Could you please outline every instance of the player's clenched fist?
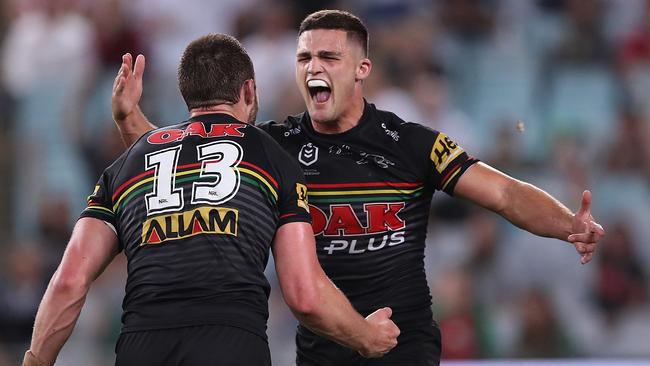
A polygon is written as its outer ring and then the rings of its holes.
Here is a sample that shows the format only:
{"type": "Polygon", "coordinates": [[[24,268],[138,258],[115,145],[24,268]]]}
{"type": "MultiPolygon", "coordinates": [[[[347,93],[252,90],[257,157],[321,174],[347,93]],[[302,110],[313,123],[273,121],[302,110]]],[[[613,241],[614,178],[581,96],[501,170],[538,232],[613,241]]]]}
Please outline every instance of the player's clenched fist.
{"type": "Polygon", "coordinates": [[[400,334],[400,330],[390,318],[392,315],[392,311],[390,307],[386,307],[378,310],[367,316],[366,320],[371,326],[370,339],[366,346],[358,352],[363,356],[369,358],[375,358],[383,356],[397,345],[397,338],[400,334]]]}

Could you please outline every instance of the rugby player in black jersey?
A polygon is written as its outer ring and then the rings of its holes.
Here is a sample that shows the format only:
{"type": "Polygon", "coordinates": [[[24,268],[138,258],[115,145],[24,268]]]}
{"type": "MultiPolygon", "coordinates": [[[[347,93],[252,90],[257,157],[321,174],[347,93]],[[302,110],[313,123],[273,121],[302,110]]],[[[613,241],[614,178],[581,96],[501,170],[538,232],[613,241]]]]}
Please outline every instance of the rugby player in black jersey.
{"type": "MultiPolygon", "coordinates": [[[[269,123],[262,125],[301,165],[305,173],[319,260],[327,274],[348,297],[356,309],[363,314],[381,305],[393,308],[393,319],[402,330],[397,347],[381,359],[365,360],[354,353],[299,326],[297,340],[297,365],[439,365],[441,335],[432,317],[430,296],[423,263],[426,228],[432,195],[437,190],[472,201],[501,215],[517,226],[537,235],[568,241],[574,245],[584,264],[590,261],[598,241],[605,231],[590,215],[591,193],[584,191],[581,207],[575,214],[540,188],[510,177],[470,156],[448,136],[414,123],[407,123],[393,113],[379,110],[363,98],[363,82],[371,73],[372,65],[368,57],[368,33],[361,21],[353,15],[342,11],[326,10],[310,14],[300,25],[296,63],[296,80],[307,107],[307,112],[279,123],[269,123]]],[[[146,119],[136,104],[141,90],[141,78],[130,75],[128,91],[113,97],[116,122],[126,143],[153,127],[146,119]]],[[[144,65],[136,63],[135,68],[140,70],[144,65]]]]}
{"type": "Polygon", "coordinates": [[[122,331],[116,347],[117,365],[270,365],[266,328],[270,287],[263,273],[272,247],[280,284],[285,300],[300,321],[314,331],[354,349],[367,357],[380,357],[395,346],[399,330],[390,319],[391,309],[383,308],[364,319],[325,275],[317,260],[303,175],[297,163],[267,134],[249,123],[255,120],[257,105],[253,66],[246,52],[233,37],[213,34],[197,39],[186,48],[179,69],[179,86],[191,115],[188,121],[147,133],[103,173],[75,228],[60,265],[53,277],[38,310],[30,350],[25,354],[24,365],[52,365],[78,318],[90,285],[118,253],[123,250],[128,260],[128,274],[123,304],[122,331]]]}

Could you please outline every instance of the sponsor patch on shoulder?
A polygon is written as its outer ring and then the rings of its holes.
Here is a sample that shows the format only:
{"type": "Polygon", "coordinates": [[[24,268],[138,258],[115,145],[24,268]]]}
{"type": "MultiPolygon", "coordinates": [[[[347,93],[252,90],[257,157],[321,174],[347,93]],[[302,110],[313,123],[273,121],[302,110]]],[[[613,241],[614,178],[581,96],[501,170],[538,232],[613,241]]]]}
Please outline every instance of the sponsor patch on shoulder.
{"type": "Polygon", "coordinates": [[[298,199],[297,200],[297,205],[302,208],[309,212],[309,210],[307,188],[306,186],[300,183],[296,183],[296,190],[298,199]]]}
{"type": "Polygon", "coordinates": [[[441,173],[448,167],[451,162],[464,152],[464,149],[452,140],[444,133],[440,132],[435,141],[431,152],[430,157],[435,166],[437,171],[441,173]]]}

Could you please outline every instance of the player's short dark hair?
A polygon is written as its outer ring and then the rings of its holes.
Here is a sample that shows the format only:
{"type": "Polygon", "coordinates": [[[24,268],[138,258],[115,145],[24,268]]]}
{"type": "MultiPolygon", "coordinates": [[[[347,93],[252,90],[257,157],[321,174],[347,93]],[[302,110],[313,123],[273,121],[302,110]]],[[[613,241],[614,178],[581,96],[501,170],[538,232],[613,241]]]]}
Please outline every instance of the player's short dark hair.
{"type": "Polygon", "coordinates": [[[348,12],[339,10],[320,10],[309,15],[301,22],[298,35],[300,36],[305,31],[317,29],[330,29],[346,31],[348,36],[358,42],[362,48],[366,57],[369,51],[369,35],[366,27],[358,17],[348,12]]]}
{"type": "Polygon", "coordinates": [[[223,103],[238,103],[241,87],[247,79],[254,79],[254,69],[250,58],[243,46],[234,37],[223,34],[212,33],[194,40],[188,45],[183,54],[178,69],[178,82],[180,91],[189,109],[210,106],[223,103]]]}

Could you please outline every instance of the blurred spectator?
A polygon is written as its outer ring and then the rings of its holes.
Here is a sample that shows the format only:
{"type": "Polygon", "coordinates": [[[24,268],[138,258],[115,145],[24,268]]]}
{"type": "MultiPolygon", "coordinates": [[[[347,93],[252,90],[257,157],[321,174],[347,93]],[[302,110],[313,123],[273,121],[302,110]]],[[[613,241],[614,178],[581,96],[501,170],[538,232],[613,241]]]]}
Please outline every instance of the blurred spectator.
{"type": "Polygon", "coordinates": [[[43,85],[54,80],[74,80],[76,84],[80,83],[90,74],[94,64],[93,39],[94,34],[90,23],[80,15],[70,0],[34,0],[37,6],[21,14],[9,25],[3,48],[2,75],[8,89],[13,96],[22,97],[43,85]]]}
{"type": "MultiPolygon", "coordinates": [[[[510,174],[515,174],[512,172],[521,167],[522,159],[521,148],[519,145],[519,140],[516,139],[516,134],[522,133],[526,130],[518,131],[516,123],[518,122],[505,121],[495,123],[497,132],[496,133],[496,142],[492,144],[491,148],[487,156],[491,165],[510,174]]],[[[526,128],[522,125],[522,129],[526,128]]]]}
{"type": "Polygon", "coordinates": [[[565,190],[569,195],[579,193],[586,187],[589,187],[587,168],[590,161],[590,151],[585,148],[583,141],[578,132],[568,132],[565,134],[557,135],[555,141],[552,142],[552,148],[551,163],[547,166],[547,170],[555,170],[556,176],[564,180],[565,190]]]}
{"type": "Polygon", "coordinates": [[[644,304],[647,300],[648,282],[648,277],[643,265],[639,261],[629,229],[624,222],[615,222],[608,230],[608,235],[597,258],[597,272],[595,280],[595,295],[598,306],[603,310],[609,323],[614,323],[621,314],[627,309],[644,304]]]}
{"type": "Polygon", "coordinates": [[[552,64],[560,66],[564,65],[597,64],[610,62],[610,50],[603,33],[603,22],[601,1],[595,0],[567,0],[566,4],[568,20],[567,29],[564,37],[557,46],[556,49],[551,51],[552,64]]]}
{"type": "Polygon", "coordinates": [[[548,50],[540,70],[540,102],[537,107],[546,123],[547,140],[551,141],[561,134],[583,135],[582,148],[589,154],[595,153],[604,143],[611,131],[611,120],[615,115],[615,103],[620,94],[620,85],[613,72],[612,66],[611,49],[604,34],[603,2],[595,0],[567,0],[563,35],[555,46],[548,50]]]}
{"type": "Polygon", "coordinates": [[[641,23],[634,28],[632,32],[624,39],[618,52],[618,60],[623,68],[626,69],[631,68],[639,64],[650,65],[650,0],[645,0],[644,14],[641,18],[641,23]]]}
{"type": "Polygon", "coordinates": [[[495,26],[495,13],[494,8],[495,2],[488,0],[450,0],[442,2],[444,4],[440,12],[440,16],[443,22],[449,29],[455,35],[466,40],[474,40],[482,38],[490,34],[495,26]]]}
{"type": "Polygon", "coordinates": [[[15,344],[21,347],[28,345],[31,335],[35,314],[47,284],[43,266],[44,262],[42,248],[32,244],[21,243],[8,248],[8,253],[2,257],[2,267],[4,271],[0,275],[0,323],[0,342],[15,344]]]}
{"type": "Polygon", "coordinates": [[[521,327],[519,339],[514,356],[524,358],[555,358],[575,356],[571,343],[558,320],[558,318],[547,294],[541,291],[533,289],[521,299],[520,307],[521,319],[521,327]]]}
{"type": "Polygon", "coordinates": [[[124,0],[104,0],[96,3],[91,9],[90,14],[90,18],[94,25],[96,38],[94,44],[96,48],[100,66],[104,70],[110,70],[111,77],[115,73],[121,62],[121,57],[124,53],[129,52],[135,55],[142,53],[146,53],[141,38],[142,29],[139,28],[137,23],[133,22],[127,11],[124,0]]]}
{"type": "Polygon", "coordinates": [[[270,119],[284,119],[287,115],[300,113],[304,109],[304,105],[295,85],[295,74],[294,67],[295,63],[296,33],[294,22],[294,9],[288,4],[283,4],[284,1],[276,3],[257,6],[248,13],[248,18],[255,19],[256,28],[253,33],[242,41],[254,63],[257,89],[260,97],[259,104],[258,122],[270,119]]]}
{"type": "Polygon", "coordinates": [[[475,127],[467,115],[462,111],[455,107],[450,99],[448,81],[442,70],[438,68],[431,68],[433,69],[424,70],[417,74],[412,78],[408,90],[413,97],[418,109],[422,115],[422,120],[417,122],[436,130],[444,132],[471,154],[477,156],[483,156],[479,137],[475,127]]]}
{"type": "Polygon", "coordinates": [[[132,21],[139,25],[142,39],[148,51],[146,76],[150,82],[143,95],[150,104],[151,118],[161,125],[178,120],[184,120],[187,116],[187,109],[177,86],[176,73],[181,54],[187,44],[202,35],[212,32],[233,34],[239,13],[262,1],[256,0],[223,0],[219,1],[205,0],[138,0],[129,3],[128,9],[133,13],[132,21]]]}
{"type": "Polygon", "coordinates": [[[648,127],[649,120],[645,120],[642,116],[630,109],[621,109],[615,122],[615,132],[609,145],[605,147],[604,158],[608,171],[632,174],[638,174],[650,180],[650,137],[648,127]]]}
{"type": "Polygon", "coordinates": [[[477,302],[471,278],[459,268],[444,271],[441,276],[437,276],[432,286],[434,295],[434,305],[437,309],[433,312],[437,316],[442,336],[442,358],[447,359],[471,359],[488,357],[492,355],[490,320],[487,309],[477,302]]]}
{"type": "Polygon", "coordinates": [[[42,201],[39,208],[38,227],[38,235],[43,246],[41,249],[45,256],[43,265],[47,276],[50,276],[57,268],[71,234],[72,228],[70,224],[72,215],[70,206],[68,202],[60,197],[52,197],[42,201]]]}
{"type": "Polygon", "coordinates": [[[112,119],[106,118],[101,120],[101,125],[97,126],[99,132],[99,136],[102,136],[102,143],[98,145],[96,139],[84,141],[84,148],[85,154],[93,179],[98,179],[105,168],[114,162],[124,151],[124,144],[116,128],[114,127],[112,119]]]}
{"type": "Polygon", "coordinates": [[[78,146],[82,123],[84,95],[88,81],[95,70],[94,35],[91,23],[81,15],[75,3],[70,0],[35,0],[12,21],[3,45],[2,74],[10,93],[16,98],[16,122],[11,136],[16,147],[15,155],[20,156],[21,166],[13,177],[13,215],[16,223],[15,232],[19,238],[34,237],[33,227],[36,223],[38,214],[37,209],[39,199],[56,194],[78,203],[74,208],[79,209],[83,201],[76,199],[81,186],[89,186],[86,180],[83,158],[79,153],[78,146]]]}
{"type": "Polygon", "coordinates": [[[645,5],[640,23],[626,35],[618,49],[618,64],[622,77],[631,100],[632,107],[644,113],[646,117],[650,117],[650,106],[647,101],[650,99],[650,0],[644,0],[645,5]]]}
{"type": "Polygon", "coordinates": [[[470,247],[470,253],[464,266],[471,277],[473,286],[472,287],[476,297],[481,301],[487,303],[495,303],[500,301],[498,294],[503,284],[499,283],[498,263],[499,245],[503,240],[498,225],[499,217],[487,212],[475,212],[467,221],[467,225],[471,234],[471,238],[468,244],[470,247]]]}

